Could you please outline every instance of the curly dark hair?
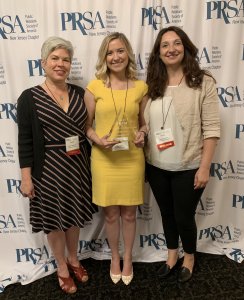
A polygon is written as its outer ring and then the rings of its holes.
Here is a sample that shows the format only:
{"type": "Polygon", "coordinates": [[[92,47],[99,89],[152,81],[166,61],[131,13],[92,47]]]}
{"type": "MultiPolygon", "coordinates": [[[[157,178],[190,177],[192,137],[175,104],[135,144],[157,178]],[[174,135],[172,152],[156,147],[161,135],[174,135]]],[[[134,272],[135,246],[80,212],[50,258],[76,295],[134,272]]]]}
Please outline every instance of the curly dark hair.
{"type": "Polygon", "coordinates": [[[192,42],[186,33],[180,28],[176,26],[170,26],[163,29],[159,32],[154,44],[149,60],[147,72],[148,95],[153,100],[164,95],[168,82],[168,75],[165,64],[162,61],[160,57],[160,50],[161,38],[166,32],[173,31],[179,36],[181,40],[184,47],[184,57],[182,62],[183,72],[185,79],[187,85],[192,88],[201,88],[202,83],[204,75],[213,76],[206,70],[202,70],[199,65],[197,58],[198,49],[192,42]]]}

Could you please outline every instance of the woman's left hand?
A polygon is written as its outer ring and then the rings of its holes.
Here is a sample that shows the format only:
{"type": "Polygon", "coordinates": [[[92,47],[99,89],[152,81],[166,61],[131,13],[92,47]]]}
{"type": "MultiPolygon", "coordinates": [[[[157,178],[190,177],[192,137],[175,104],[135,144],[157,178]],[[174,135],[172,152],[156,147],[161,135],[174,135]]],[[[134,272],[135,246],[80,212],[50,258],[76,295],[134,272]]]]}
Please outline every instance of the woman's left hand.
{"type": "Polygon", "coordinates": [[[139,148],[143,148],[144,147],[145,139],[145,133],[141,131],[138,131],[135,136],[134,142],[135,146],[139,148]]]}
{"type": "Polygon", "coordinates": [[[205,188],[209,180],[209,170],[208,168],[200,167],[196,173],[195,175],[194,184],[194,189],[196,189],[205,188]]]}

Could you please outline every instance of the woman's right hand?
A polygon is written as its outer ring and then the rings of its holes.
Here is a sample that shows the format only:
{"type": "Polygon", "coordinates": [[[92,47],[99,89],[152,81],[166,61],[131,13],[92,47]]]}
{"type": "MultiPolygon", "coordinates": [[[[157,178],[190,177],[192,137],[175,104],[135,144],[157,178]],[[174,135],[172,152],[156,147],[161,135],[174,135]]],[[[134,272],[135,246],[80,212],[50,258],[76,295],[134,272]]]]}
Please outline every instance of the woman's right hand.
{"type": "Polygon", "coordinates": [[[21,182],[20,190],[22,195],[25,197],[27,197],[31,199],[35,197],[34,186],[31,178],[29,179],[23,179],[21,182]]]}
{"type": "Polygon", "coordinates": [[[106,135],[101,138],[100,137],[100,142],[98,143],[97,144],[101,147],[105,149],[111,149],[114,145],[119,143],[119,141],[111,140],[109,140],[110,135],[108,134],[106,135]]]}

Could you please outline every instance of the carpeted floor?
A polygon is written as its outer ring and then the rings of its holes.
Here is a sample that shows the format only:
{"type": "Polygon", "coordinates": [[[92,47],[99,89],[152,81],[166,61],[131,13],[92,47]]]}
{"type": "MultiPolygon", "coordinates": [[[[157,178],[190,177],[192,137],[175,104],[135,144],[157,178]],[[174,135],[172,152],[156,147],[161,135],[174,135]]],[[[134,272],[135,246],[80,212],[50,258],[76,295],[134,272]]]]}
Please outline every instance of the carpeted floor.
{"type": "Polygon", "coordinates": [[[130,285],[126,287],[121,281],[116,285],[112,283],[109,277],[109,261],[100,261],[88,259],[81,262],[86,267],[90,277],[89,281],[85,284],[79,284],[77,293],[70,295],[66,295],[59,289],[56,273],[27,285],[23,285],[17,284],[8,286],[0,296],[0,300],[60,300],[64,299],[95,300],[152,300],[156,299],[163,300],[178,300],[185,299],[190,300],[194,299],[199,300],[244,300],[244,263],[240,264],[233,261],[225,256],[197,253],[197,261],[194,275],[189,282],[182,284],[177,284],[177,269],[167,279],[159,279],[155,272],[161,263],[134,263],[134,278],[130,285]]]}

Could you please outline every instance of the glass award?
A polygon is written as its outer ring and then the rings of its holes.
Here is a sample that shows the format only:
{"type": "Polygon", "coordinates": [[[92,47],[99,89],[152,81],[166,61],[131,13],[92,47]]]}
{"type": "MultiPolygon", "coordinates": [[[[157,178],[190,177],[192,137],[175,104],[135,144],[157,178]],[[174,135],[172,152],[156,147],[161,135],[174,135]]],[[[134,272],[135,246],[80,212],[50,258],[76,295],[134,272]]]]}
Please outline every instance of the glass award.
{"type": "Polygon", "coordinates": [[[113,146],[112,151],[127,150],[129,150],[129,144],[134,141],[135,135],[136,132],[134,127],[131,126],[125,113],[121,113],[121,109],[117,114],[110,131],[110,135],[111,139],[112,139],[119,142],[119,143],[113,146]]]}

